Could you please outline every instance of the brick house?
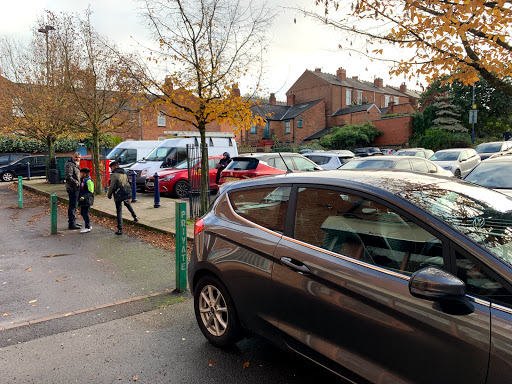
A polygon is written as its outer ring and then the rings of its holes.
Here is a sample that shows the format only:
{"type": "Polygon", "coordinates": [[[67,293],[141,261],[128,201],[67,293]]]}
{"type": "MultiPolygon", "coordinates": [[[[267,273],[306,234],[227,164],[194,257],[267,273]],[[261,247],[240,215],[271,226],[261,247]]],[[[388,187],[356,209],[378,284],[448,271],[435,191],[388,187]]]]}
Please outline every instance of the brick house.
{"type": "Polygon", "coordinates": [[[280,142],[301,143],[316,139],[330,133],[332,127],[348,124],[361,124],[370,120],[383,134],[375,141],[382,145],[400,146],[407,143],[412,133],[412,116],[401,116],[399,122],[394,120],[396,116],[385,117],[386,115],[411,114],[415,112],[414,106],[418,97],[416,93],[407,90],[404,83],[397,89],[383,85],[383,79],[377,77],[373,83],[360,80],[356,77],[347,78],[345,69],[338,68],[336,75],[324,73],[318,68],[313,71],[306,70],[286,93],[287,99],[286,105],[277,105],[274,94],[271,95],[268,103],[254,106],[252,111],[266,119],[266,125],[262,127],[253,127],[249,134],[242,135],[240,144],[254,144],[276,134],[280,142]]]}

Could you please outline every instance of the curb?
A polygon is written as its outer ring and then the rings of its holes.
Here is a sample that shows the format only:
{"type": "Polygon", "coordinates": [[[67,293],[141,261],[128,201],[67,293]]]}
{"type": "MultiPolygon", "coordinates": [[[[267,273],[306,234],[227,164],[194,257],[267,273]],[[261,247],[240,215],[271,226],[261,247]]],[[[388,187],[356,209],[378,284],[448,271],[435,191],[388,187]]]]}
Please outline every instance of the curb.
{"type": "MultiPolygon", "coordinates": [[[[136,226],[149,230],[173,236],[173,237],[177,236],[175,232],[158,228],[153,227],[149,225],[138,222],[129,221],[125,217],[122,222],[128,224],[136,226]]],[[[39,195],[48,197],[52,195],[47,192],[42,191],[29,185],[23,184],[23,189],[39,195]]],[[[117,219],[117,216],[107,212],[102,211],[97,209],[93,207],[90,208],[90,212],[98,216],[107,217],[113,219],[117,219]]],[[[57,200],[62,203],[69,204],[69,200],[63,197],[57,196],[57,200]]],[[[195,240],[193,236],[187,234],[187,240],[191,241],[195,240]]]]}

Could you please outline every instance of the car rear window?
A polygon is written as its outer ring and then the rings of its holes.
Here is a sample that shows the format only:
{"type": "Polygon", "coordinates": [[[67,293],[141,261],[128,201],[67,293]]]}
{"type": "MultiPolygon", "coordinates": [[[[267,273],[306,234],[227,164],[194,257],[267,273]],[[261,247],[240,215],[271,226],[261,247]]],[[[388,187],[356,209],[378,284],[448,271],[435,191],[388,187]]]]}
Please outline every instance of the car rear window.
{"type": "Polygon", "coordinates": [[[391,160],[380,159],[378,160],[370,160],[354,161],[350,161],[343,165],[340,169],[352,169],[369,168],[367,169],[374,168],[379,169],[392,168],[395,161],[391,160]]]}
{"type": "Polygon", "coordinates": [[[314,156],[304,156],[306,157],[314,162],[319,165],[323,165],[328,163],[330,161],[330,157],[324,156],[312,155],[314,156]]]}
{"type": "Polygon", "coordinates": [[[253,170],[257,168],[259,161],[258,159],[252,158],[236,158],[225,168],[228,170],[253,170]]]}

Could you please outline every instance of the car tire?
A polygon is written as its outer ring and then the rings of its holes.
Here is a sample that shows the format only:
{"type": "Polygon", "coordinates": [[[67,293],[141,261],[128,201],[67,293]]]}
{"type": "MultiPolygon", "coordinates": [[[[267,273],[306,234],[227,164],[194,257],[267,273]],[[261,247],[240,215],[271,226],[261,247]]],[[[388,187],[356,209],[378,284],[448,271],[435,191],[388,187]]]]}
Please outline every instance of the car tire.
{"type": "Polygon", "coordinates": [[[9,171],[7,171],[3,173],[1,177],[2,181],[7,182],[13,181],[14,179],[14,174],[11,172],[9,171]]]}
{"type": "Polygon", "coordinates": [[[189,192],[188,182],[184,180],[179,180],[174,186],[173,191],[174,195],[179,198],[184,198],[188,196],[189,192]]]}
{"type": "Polygon", "coordinates": [[[456,169],[454,173],[455,177],[460,179],[461,177],[461,173],[460,169],[456,169]]]}
{"type": "Polygon", "coordinates": [[[230,346],[242,339],[243,335],[234,303],[226,288],[219,279],[211,275],[206,275],[201,278],[194,289],[194,307],[196,319],[200,329],[209,342],[215,346],[222,348],[230,346]],[[215,301],[213,305],[211,303],[213,299],[215,301]]]}

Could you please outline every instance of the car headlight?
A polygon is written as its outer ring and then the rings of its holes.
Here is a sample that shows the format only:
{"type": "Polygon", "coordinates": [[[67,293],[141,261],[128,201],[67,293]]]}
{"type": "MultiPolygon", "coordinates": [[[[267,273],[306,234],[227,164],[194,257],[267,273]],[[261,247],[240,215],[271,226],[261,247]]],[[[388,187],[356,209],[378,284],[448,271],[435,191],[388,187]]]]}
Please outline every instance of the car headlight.
{"type": "Polygon", "coordinates": [[[175,177],[177,175],[170,175],[166,176],[159,180],[164,181],[166,182],[169,181],[175,177]]]}

